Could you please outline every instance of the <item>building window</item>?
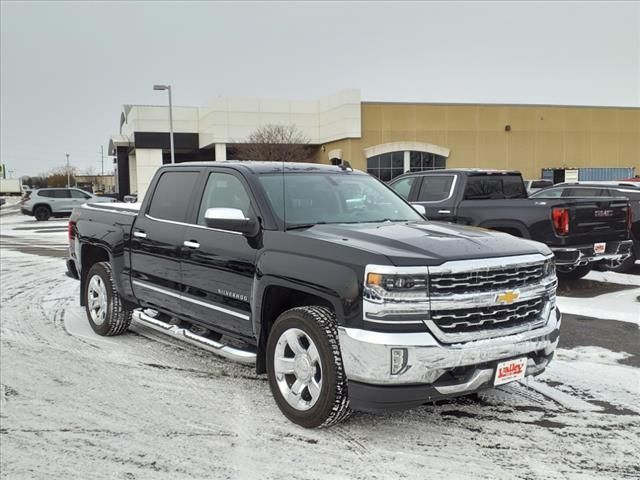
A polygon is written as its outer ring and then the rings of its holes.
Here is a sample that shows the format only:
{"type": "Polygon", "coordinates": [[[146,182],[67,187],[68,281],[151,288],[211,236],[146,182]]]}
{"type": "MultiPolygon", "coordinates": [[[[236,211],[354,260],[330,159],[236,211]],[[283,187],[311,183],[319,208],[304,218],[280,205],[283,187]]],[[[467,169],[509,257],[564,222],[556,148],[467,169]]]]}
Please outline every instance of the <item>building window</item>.
{"type": "Polygon", "coordinates": [[[395,177],[404,173],[404,152],[392,152],[371,157],[367,159],[367,172],[385,182],[390,180],[395,177]]]}
{"type": "Polygon", "coordinates": [[[367,172],[385,182],[387,182],[396,177],[408,171],[414,172],[426,170],[434,170],[446,168],[446,157],[431,153],[416,151],[411,151],[407,152],[401,151],[392,152],[373,156],[367,159],[367,172]],[[405,165],[405,153],[409,153],[409,163],[405,165]]]}
{"type": "Polygon", "coordinates": [[[437,170],[446,168],[446,157],[441,156],[433,153],[414,151],[410,151],[410,160],[409,171],[414,172],[428,170],[437,170]]]}

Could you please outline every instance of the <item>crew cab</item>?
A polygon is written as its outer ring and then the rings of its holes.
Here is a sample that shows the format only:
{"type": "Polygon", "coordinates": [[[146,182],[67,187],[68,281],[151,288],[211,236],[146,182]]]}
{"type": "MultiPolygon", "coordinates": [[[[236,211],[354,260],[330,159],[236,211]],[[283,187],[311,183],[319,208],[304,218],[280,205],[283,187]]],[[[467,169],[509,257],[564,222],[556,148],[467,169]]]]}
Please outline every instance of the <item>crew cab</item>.
{"type": "Polygon", "coordinates": [[[445,398],[467,394],[543,372],[550,361],[558,342],[561,317],[554,301],[557,283],[552,252],[544,244],[489,230],[426,221],[412,206],[376,178],[344,166],[229,161],[167,165],[158,170],[141,204],[87,204],[73,211],[69,224],[69,274],[80,280],[80,299],[92,329],[99,335],[119,335],[135,322],[236,361],[255,366],[257,373],[266,373],[274,399],[286,418],[306,428],[328,426],[345,419],[352,410],[373,411],[410,408],[445,398]]]}
{"type": "Polygon", "coordinates": [[[521,175],[516,171],[495,171],[471,169],[451,169],[408,173],[395,178],[390,184],[391,188],[411,203],[425,208],[427,219],[482,227],[545,243],[554,252],[558,277],[573,280],[584,277],[596,264],[607,262],[622,262],[632,254],[633,242],[630,238],[632,215],[629,201],[623,197],[573,198],[528,198],[521,175]]]}

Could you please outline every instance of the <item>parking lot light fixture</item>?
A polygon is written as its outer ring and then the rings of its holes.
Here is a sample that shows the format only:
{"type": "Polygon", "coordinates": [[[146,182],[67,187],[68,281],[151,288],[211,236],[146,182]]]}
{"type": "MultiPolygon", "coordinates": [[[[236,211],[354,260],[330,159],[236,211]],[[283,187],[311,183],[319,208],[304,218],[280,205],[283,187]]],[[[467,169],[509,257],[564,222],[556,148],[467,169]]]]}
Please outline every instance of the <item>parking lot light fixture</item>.
{"type": "Polygon", "coordinates": [[[171,85],[162,85],[158,84],[153,86],[153,89],[159,91],[166,90],[168,91],[169,107],[169,116],[170,138],[170,144],[171,164],[175,163],[174,144],[173,128],[172,107],[172,100],[171,85]]]}

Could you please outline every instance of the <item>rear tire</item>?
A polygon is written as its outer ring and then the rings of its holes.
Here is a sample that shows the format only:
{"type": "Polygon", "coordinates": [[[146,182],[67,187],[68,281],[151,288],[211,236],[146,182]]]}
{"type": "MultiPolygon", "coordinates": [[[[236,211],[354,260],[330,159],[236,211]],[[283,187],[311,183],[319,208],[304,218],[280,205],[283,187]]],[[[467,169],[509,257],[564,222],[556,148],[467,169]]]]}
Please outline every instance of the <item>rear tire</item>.
{"type": "Polygon", "coordinates": [[[50,218],[51,214],[52,213],[50,208],[46,206],[42,205],[35,207],[33,214],[37,221],[46,221],[50,218]]]}
{"type": "Polygon", "coordinates": [[[290,309],[279,316],[269,334],[266,351],[267,371],[271,392],[280,410],[290,421],[306,428],[320,428],[332,426],[346,419],[350,414],[346,375],[342,363],[337,326],[335,316],[329,309],[317,306],[309,306],[290,309]]]}
{"type": "Polygon", "coordinates": [[[115,287],[113,280],[111,267],[108,262],[98,262],[90,268],[84,290],[85,307],[88,320],[95,333],[102,336],[113,336],[122,334],[128,329],[132,318],[132,311],[125,307],[115,287]]]}
{"type": "Polygon", "coordinates": [[[588,274],[592,270],[591,265],[583,265],[585,266],[580,266],[570,269],[565,270],[561,268],[556,267],[557,277],[562,280],[578,280],[582,278],[588,274]]]}

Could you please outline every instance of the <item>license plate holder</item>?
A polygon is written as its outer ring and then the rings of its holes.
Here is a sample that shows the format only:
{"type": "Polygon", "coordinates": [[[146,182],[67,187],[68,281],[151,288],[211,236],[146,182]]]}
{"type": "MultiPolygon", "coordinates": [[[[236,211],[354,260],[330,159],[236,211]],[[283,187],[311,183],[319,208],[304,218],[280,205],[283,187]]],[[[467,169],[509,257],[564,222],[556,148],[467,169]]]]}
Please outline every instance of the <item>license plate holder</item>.
{"type": "Polygon", "coordinates": [[[597,254],[604,254],[606,251],[606,242],[600,242],[594,244],[594,253],[597,254]]]}
{"type": "Polygon", "coordinates": [[[497,363],[494,381],[494,386],[497,386],[519,380],[525,377],[527,362],[527,357],[520,357],[522,358],[513,359],[497,363]]]}

